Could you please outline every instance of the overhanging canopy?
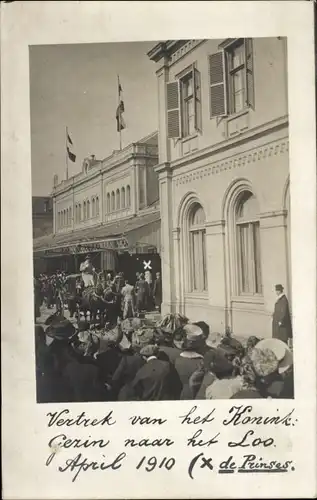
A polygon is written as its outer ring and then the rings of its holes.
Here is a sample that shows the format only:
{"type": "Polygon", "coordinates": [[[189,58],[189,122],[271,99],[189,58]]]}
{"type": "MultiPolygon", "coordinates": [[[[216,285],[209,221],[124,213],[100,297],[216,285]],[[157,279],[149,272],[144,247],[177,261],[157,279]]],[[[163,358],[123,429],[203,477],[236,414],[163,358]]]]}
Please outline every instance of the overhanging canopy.
{"type": "Polygon", "coordinates": [[[153,212],[148,214],[127,219],[80,230],[59,234],[44,236],[33,240],[33,252],[36,254],[56,255],[88,253],[105,249],[118,250],[126,249],[137,246],[159,246],[160,222],[160,212],[153,212]]]}

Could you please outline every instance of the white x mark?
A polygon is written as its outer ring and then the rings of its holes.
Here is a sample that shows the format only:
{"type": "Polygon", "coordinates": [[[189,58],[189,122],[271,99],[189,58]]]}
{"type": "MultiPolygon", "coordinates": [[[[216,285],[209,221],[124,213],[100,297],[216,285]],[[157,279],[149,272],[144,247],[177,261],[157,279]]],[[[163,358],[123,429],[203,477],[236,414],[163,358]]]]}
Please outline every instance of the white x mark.
{"type": "Polygon", "coordinates": [[[150,260],[147,262],[143,261],[144,269],[144,270],[148,269],[152,269],[151,264],[151,260],[150,260]]]}

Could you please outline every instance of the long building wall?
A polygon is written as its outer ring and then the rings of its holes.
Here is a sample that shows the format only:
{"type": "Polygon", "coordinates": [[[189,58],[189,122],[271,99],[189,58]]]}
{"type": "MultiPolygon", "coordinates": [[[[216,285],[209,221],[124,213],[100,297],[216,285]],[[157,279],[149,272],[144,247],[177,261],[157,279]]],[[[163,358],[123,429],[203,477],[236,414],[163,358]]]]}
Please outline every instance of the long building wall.
{"type": "MultiPolygon", "coordinates": [[[[271,335],[271,317],[274,307],[275,296],[274,285],[281,282],[291,299],[290,246],[289,232],[290,224],[287,82],[286,61],[286,40],[275,37],[257,39],[186,41],[168,41],[153,48],[149,55],[157,64],[159,119],[159,164],[156,168],[160,182],[162,279],[163,283],[163,313],[174,311],[182,312],[192,320],[205,320],[216,331],[224,332],[227,327],[240,336],[258,335],[262,337],[271,335]],[[245,100],[238,113],[233,111],[233,99],[228,83],[231,78],[231,65],[246,76],[240,82],[245,100]],[[189,107],[188,102],[195,98],[195,107],[189,107]],[[222,57],[225,62],[223,66],[218,64],[222,57]]],[[[236,106],[240,98],[234,97],[236,106]]]]}

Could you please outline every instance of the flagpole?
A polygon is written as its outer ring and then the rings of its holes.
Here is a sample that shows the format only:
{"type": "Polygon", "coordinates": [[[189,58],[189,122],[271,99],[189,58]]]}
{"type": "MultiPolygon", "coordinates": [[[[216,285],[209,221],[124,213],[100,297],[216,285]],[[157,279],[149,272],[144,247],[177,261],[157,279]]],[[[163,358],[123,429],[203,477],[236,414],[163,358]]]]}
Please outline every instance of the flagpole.
{"type": "Polygon", "coordinates": [[[118,94],[118,107],[120,120],[119,123],[119,140],[120,152],[122,149],[122,137],[121,122],[121,118],[120,107],[121,103],[120,88],[120,84],[119,75],[117,75],[118,94]]]}
{"type": "Polygon", "coordinates": [[[66,125],[66,134],[65,141],[66,157],[66,180],[68,180],[68,174],[69,176],[68,167],[68,153],[67,149],[68,141],[67,143],[68,132],[68,128],[66,125]]]}

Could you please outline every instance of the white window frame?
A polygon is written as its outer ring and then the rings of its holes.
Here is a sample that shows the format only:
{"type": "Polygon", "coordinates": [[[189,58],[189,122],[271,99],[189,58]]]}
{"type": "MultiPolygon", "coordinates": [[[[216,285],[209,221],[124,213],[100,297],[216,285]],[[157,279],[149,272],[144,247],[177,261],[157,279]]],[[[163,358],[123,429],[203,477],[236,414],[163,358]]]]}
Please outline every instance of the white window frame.
{"type": "MultiPolygon", "coordinates": [[[[250,109],[254,109],[254,96],[251,97],[248,92],[247,67],[247,38],[237,38],[235,39],[228,39],[219,45],[219,50],[222,54],[223,65],[224,83],[225,112],[223,115],[215,116],[211,116],[211,119],[216,118],[224,118],[231,119],[249,112],[250,109]],[[232,80],[231,75],[242,69],[243,71],[243,75],[245,96],[243,108],[238,111],[233,111],[233,105],[232,80]],[[244,62],[234,69],[230,69],[229,58],[236,46],[241,44],[243,44],[244,48],[244,62]],[[253,103],[251,104],[251,99],[253,103]]],[[[254,65],[252,70],[253,86],[254,88],[254,65]]],[[[252,47],[252,59],[253,57],[253,45],[252,47]]],[[[208,57],[213,54],[209,54],[208,57]]]]}
{"type": "Polygon", "coordinates": [[[198,133],[202,134],[202,124],[198,122],[197,103],[199,103],[200,109],[200,122],[202,119],[202,112],[201,81],[200,84],[200,96],[196,92],[196,80],[195,75],[197,70],[198,71],[196,62],[186,68],[175,76],[177,83],[178,81],[179,105],[180,135],[180,139],[187,140],[193,137],[197,136],[198,133]],[[192,89],[193,87],[192,97],[194,109],[194,131],[191,133],[186,133],[184,129],[184,100],[189,100],[188,97],[184,98],[183,95],[183,84],[191,75],[192,81],[192,89]]]}
{"type": "Polygon", "coordinates": [[[184,242],[185,246],[183,255],[187,278],[186,281],[186,293],[192,295],[206,295],[208,292],[208,268],[206,232],[206,223],[199,225],[191,225],[191,221],[195,207],[199,206],[204,210],[201,204],[195,200],[190,205],[186,211],[184,223],[184,242]],[[193,234],[197,231],[202,239],[202,248],[204,244],[205,250],[201,258],[205,260],[205,268],[202,272],[202,278],[204,283],[203,288],[199,289],[194,286],[194,280],[195,268],[193,252],[193,234]]]}
{"type": "Polygon", "coordinates": [[[226,88],[227,110],[228,116],[236,115],[245,112],[250,106],[248,102],[247,79],[246,70],[247,58],[246,49],[247,51],[246,43],[246,39],[237,39],[224,49],[225,55],[225,75],[227,83],[226,88]],[[244,89],[244,101],[242,109],[236,111],[234,108],[234,97],[232,81],[233,81],[233,75],[242,70],[242,74],[244,89]],[[231,68],[230,59],[235,48],[241,45],[243,45],[244,60],[242,64],[234,68],[231,68]]]}
{"type": "Polygon", "coordinates": [[[238,219],[238,210],[241,205],[243,196],[247,192],[251,193],[254,196],[252,192],[246,189],[244,189],[236,198],[234,207],[233,222],[235,257],[236,283],[235,292],[236,297],[248,299],[256,298],[263,299],[263,280],[261,256],[261,241],[260,243],[260,260],[259,264],[260,268],[260,274],[258,277],[260,281],[260,290],[256,291],[257,269],[257,258],[254,246],[253,235],[254,226],[257,226],[260,236],[260,218],[255,216],[251,218],[238,219]],[[242,273],[242,264],[243,264],[241,252],[241,227],[247,227],[247,249],[248,255],[246,272],[247,270],[248,291],[243,290],[242,273]]]}

